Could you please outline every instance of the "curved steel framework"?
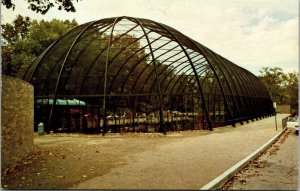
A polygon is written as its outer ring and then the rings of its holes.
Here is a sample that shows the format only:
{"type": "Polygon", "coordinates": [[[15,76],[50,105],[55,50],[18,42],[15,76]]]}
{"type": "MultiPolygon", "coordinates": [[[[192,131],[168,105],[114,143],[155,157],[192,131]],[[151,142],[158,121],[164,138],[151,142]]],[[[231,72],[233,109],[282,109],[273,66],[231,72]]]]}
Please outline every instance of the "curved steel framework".
{"type": "Polygon", "coordinates": [[[150,20],[122,16],[124,17],[109,18],[91,22],[78,26],[61,37],[43,52],[30,67],[24,76],[24,80],[28,81],[35,86],[35,99],[52,99],[53,105],[37,105],[37,111],[43,107],[43,111],[39,112],[36,120],[48,120],[49,127],[56,129],[62,126],[68,126],[68,130],[82,130],[95,129],[103,132],[128,130],[139,131],[165,131],[191,129],[212,129],[212,127],[231,124],[264,116],[270,115],[274,112],[268,91],[259,79],[248,71],[238,66],[176,30],[168,26],[150,20]],[[86,102],[86,107],[74,108],[63,108],[56,104],[56,99],[78,99],[86,102]],[[67,123],[62,125],[63,121],[61,116],[65,116],[67,123]]]}

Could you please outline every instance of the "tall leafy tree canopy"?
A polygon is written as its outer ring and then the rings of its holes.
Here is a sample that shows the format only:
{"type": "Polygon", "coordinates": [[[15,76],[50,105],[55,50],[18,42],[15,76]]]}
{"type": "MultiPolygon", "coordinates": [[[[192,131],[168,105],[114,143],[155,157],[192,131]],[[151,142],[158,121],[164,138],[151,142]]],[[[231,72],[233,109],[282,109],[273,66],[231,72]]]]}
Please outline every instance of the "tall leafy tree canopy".
{"type": "Polygon", "coordinates": [[[71,21],[63,21],[55,19],[51,21],[43,21],[30,20],[30,18],[18,15],[16,19],[11,23],[9,23],[2,25],[2,31],[1,35],[3,40],[2,47],[2,72],[3,74],[22,78],[26,70],[37,56],[45,49],[50,45],[58,38],[65,33],[74,27],[78,25],[75,20],[71,21]]]}
{"type": "MultiPolygon", "coordinates": [[[[27,2],[29,10],[30,9],[38,13],[45,14],[52,8],[56,6],[58,6],[58,10],[64,10],[68,12],[76,12],[73,2],[78,2],[78,0],[24,0],[27,2]]],[[[2,4],[8,9],[12,9],[14,10],[16,5],[14,3],[12,0],[2,0],[2,4]]]]}
{"type": "Polygon", "coordinates": [[[290,104],[292,109],[297,109],[298,107],[298,78],[299,74],[296,72],[288,73],[284,73],[282,69],[283,68],[275,67],[271,68],[269,67],[264,67],[260,70],[260,74],[259,77],[266,86],[270,93],[272,99],[279,104],[283,105],[284,104],[290,104]]]}

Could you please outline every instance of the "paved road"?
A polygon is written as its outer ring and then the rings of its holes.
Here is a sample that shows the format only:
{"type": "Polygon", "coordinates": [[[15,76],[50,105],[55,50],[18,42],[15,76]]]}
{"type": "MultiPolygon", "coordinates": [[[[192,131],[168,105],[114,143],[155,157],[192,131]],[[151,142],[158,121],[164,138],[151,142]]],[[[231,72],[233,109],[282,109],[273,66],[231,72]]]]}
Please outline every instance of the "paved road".
{"type": "Polygon", "coordinates": [[[296,190],[299,188],[298,185],[298,136],[295,134],[293,129],[289,129],[282,135],[278,141],[253,163],[251,164],[235,176],[236,179],[228,183],[231,183],[224,188],[226,189],[251,190],[296,190]]]}
{"type": "Polygon", "coordinates": [[[203,136],[187,138],[179,142],[167,144],[150,151],[138,153],[131,157],[126,165],[116,167],[108,173],[98,177],[93,178],[72,187],[74,189],[142,189],[198,189],[203,186],[264,144],[268,141],[281,130],[281,119],[288,115],[278,115],[277,117],[279,130],[275,131],[275,118],[271,117],[233,128],[218,128],[213,133],[203,136]]]}

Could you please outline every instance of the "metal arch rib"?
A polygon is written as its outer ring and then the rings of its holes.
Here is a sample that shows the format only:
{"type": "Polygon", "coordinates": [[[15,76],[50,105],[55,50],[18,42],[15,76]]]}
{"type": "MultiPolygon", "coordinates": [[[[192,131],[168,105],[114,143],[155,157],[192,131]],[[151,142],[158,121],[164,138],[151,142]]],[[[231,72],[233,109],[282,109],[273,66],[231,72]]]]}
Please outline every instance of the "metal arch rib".
{"type": "MultiPolygon", "coordinates": [[[[80,86],[79,93],[80,95],[84,86],[84,84],[87,78],[89,73],[94,66],[95,64],[102,54],[107,48],[107,47],[102,48],[104,49],[99,49],[97,50],[101,50],[99,54],[95,54],[96,56],[91,63],[84,75],[83,75],[84,77],[80,86]]],[[[101,36],[101,35],[105,33],[108,29],[112,27],[111,25],[113,24],[111,23],[106,26],[108,26],[105,30],[101,31],[102,32],[98,34],[99,36],[100,38],[101,36]]]]}
{"type": "MultiPolygon", "coordinates": [[[[166,78],[175,70],[176,70],[178,66],[179,67],[186,63],[186,61],[187,61],[189,60],[185,60],[182,62],[176,67],[175,67],[170,71],[168,73],[163,79],[161,82],[160,86],[162,86],[166,78]]],[[[166,66],[168,67],[164,67],[159,74],[159,75],[163,73],[167,68],[175,62],[173,60],[171,63],[166,66]]],[[[153,90],[154,86],[153,83],[150,89],[150,92],[153,90]]],[[[178,60],[177,58],[177,61],[182,59],[183,58],[187,57],[186,56],[182,56],[184,57],[180,57],[178,60]]],[[[141,89],[142,92],[143,90],[143,89],[146,83],[146,80],[141,89]]],[[[150,72],[149,77],[151,74],[150,72]]],[[[148,81],[149,76],[147,79],[148,81]]],[[[159,65],[162,66],[162,65],[163,64],[159,65]]]]}
{"type": "Polygon", "coordinates": [[[45,56],[48,52],[54,45],[55,44],[56,44],[58,40],[61,40],[59,39],[57,40],[50,45],[49,47],[44,50],[41,54],[43,54],[42,57],[39,62],[36,63],[36,67],[35,67],[34,66],[35,62],[40,58],[38,56],[30,65],[23,76],[22,80],[29,80],[27,81],[31,83],[32,78],[35,73],[37,69],[37,66],[39,66],[41,62],[44,58],[45,56]],[[29,78],[26,78],[27,75],[30,69],[31,68],[32,68],[33,66],[34,68],[29,78]]]}
{"type": "MultiPolygon", "coordinates": [[[[137,50],[122,63],[118,70],[116,74],[114,74],[114,78],[112,79],[111,84],[110,91],[111,91],[114,85],[114,83],[119,74],[128,62],[139,52],[145,49],[148,45],[146,45],[142,47],[137,50]]],[[[132,67],[131,68],[127,76],[122,85],[122,92],[123,90],[123,89],[130,75],[134,70],[140,62],[141,62],[149,56],[149,52],[148,54],[146,54],[136,62],[134,66],[132,67]]],[[[156,39],[149,44],[151,44],[155,42],[155,41],[159,39],[160,38],[156,39]]],[[[145,36],[144,34],[143,37],[145,36]]]]}
{"type": "MultiPolygon", "coordinates": [[[[82,81],[80,88],[80,93],[82,92],[84,87],[85,81],[86,80],[88,75],[92,69],[95,65],[98,60],[102,55],[108,47],[108,45],[102,49],[98,54],[93,60],[85,75],[84,74],[84,79],[82,81]]],[[[99,80],[99,82],[97,86],[100,86],[100,83],[103,77],[102,77],[105,73],[105,71],[104,71],[99,80]]],[[[109,28],[113,26],[113,24],[111,24],[111,26],[106,29],[105,30],[101,32],[101,34],[105,33],[109,28]]],[[[120,36],[116,38],[115,41],[117,41],[121,38],[120,36]]],[[[127,32],[122,34],[122,35],[126,35],[126,34],[131,31],[127,31],[127,32]]],[[[96,90],[96,94],[98,90],[98,89],[97,87],[96,90]]],[[[134,29],[133,27],[132,31],[134,29]]],[[[108,68],[110,66],[109,64],[108,68]]],[[[113,44],[112,42],[111,44],[113,44]]]]}
{"type": "MultiPolygon", "coordinates": [[[[49,71],[46,78],[45,79],[45,80],[49,79],[49,77],[52,73],[52,72],[57,65],[58,64],[54,64],[53,65],[49,71]]],[[[45,84],[44,83],[41,89],[40,87],[41,92],[40,90],[41,94],[43,93],[45,88],[45,84]]],[[[58,59],[57,63],[60,62],[58,61],[62,59],[60,58],[63,58],[63,53],[59,59],[58,59]]]]}
{"type": "MultiPolygon", "coordinates": [[[[73,42],[66,55],[62,64],[57,81],[55,88],[55,91],[53,99],[53,104],[50,111],[49,119],[48,123],[48,127],[52,126],[51,125],[53,110],[56,105],[57,93],[58,87],[61,79],[61,75],[64,69],[66,62],[71,51],[79,39],[87,29],[98,21],[93,21],[95,22],[92,22],[87,26],[78,34],[76,38],[73,42]]],[[[48,132],[46,133],[50,133],[50,128],[48,128],[48,132]]]]}
{"type": "Polygon", "coordinates": [[[146,33],[145,29],[140,21],[136,18],[127,18],[130,20],[134,20],[139,24],[145,35],[147,42],[149,46],[150,51],[153,63],[155,71],[155,74],[157,82],[158,85],[157,85],[159,97],[160,117],[160,125],[161,129],[163,129],[165,135],[166,133],[166,129],[164,124],[163,113],[162,96],[160,86],[160,80],[159,80],[157,71],[155,59],[151,44],[147,33],[146,33]]]}
{"type": "Polygon", "coordinates": [[[241,96],[240,91],[244,96],[245,94],[245,89],[242,83],[242,79],[243,77],[237,72],[235,67],[232,67],[232,66],[228,60],[219,55],[220,59],[223,60],[223,61],[231,72],[233,73],[236,80],[238,84],[236,87],[239,97],[241,103],[243,108],[242,112],[244,113],[242,113],[244,116],[247,109],[247,106],[246,108],[245,103],[243,99],[242,98],[242,94],[241,96]]]}
{"type": "MultiPolygon", "coordinates": [[[[225,102],[224,102],[228,112],[229,112],[229,114],[232,118],[232,113],[229,107],[227,98],[224,91],[223,85],[222,85],[218,76],[216,73],[215,69],[212,65],[207,57],[207,55],[205,54],[203,54],[203,52],[198,45],[193,39],[191,39],[180,33],[183,36],[187,38],[204,57],[207,61],[207,62],[212,70],[214,74],[221,89],[223,98],[225,102]]],[[[199,80],[197,77],[197,81],[199,80]]],[[[161,26],[163,25],[161,24],[160,24],[161,26]]],[[[166,28],[165,26],[164,28],[166,28]]],[[[175,30],[174,28],[173,30],[175,30]]],[[[196,72],[195,74],[197,74],[196,72]]],[[[202,91],[201,92],[202,94],[202,91]]]]}
{"type": "MultiPolygon", "coordinates": [[[[137,25],[123,33],[115,39],[113,40],[115,41],[110,42],[110,45],[114,45],[113,44],[121,39],[122,39],[122,37],[126,35],[136,28],[137,27],[139,26],[137,25]]],[[[98,90],[99,91],[101,83],[103,76],[104,75],[100,75],[100,77],[98,85],[97,85],[98,87],[95,92],[97,94],[98,90]]],[[[113,61],[117,58],[116,54],[109,62],[110,64],[108,66],[107,70],[109,70],[109,69],[113,63],[113,61]]],[[[96,63],[97,59],[95,59],[95,63],[94,61],[92,65],[90,68],[91,70],[92,68],[96,63]]],[[[101,55],[105,50],[104,48],[102,52],[101,50],[101,53],[97,56],[100,57],[101,55]]],[[[126,49],[121,49],[118,54],[119,54],[124,50],[126,49]]],[[[128,46],[127,44],[127,48],[132,45],[133,44],[129,44],[128,46]]],[[[105,71],[102,73],[105,74],[105,71]]],[[[135,43],[134,41],[133,45],[135,43]]],[[[140,38],[142,38],[141,36],[140,38]]]]}
{"type": "MultiPolygon", "coordinates": [[[[189,83],[195,78],[194,74],[193,77],[188,80],[188,84],[189,83]]],[[[205,71],[205,67],[203,70],[202,69],[200,73],[203,74],[205,71]]],[[[180,91],[184,92],[187,86],[183,86],[185,87],[180,91]]],[[[190,75],[194,72],[193,71],[188,74],[190,75]]],[[[179,90],[178,91],[179,87],[176,92],[177,94],[179,90]]],[[[185,80],[185,79],[184,78],[184,80],[185,80]]],[[[182,86],[182,83],[181,84],[182,86]]]]}
{"type": "MultiPolygon", "coordinates": [[[[196,71],[193,63],[188,54],[184,48],[182,44],[179,40],[168,28],[161,24],[156,22],[153,22],[157,25],[165,29],[177,42],[180,46],[183,51],[187,57],[191,66],[192,67],[195,74],[197,83],[200,93],[201,98],[202,100],[203,108],[205,112],[207,121],[208,122],[209,130],[213,131],[212,130],[212,128],[210,120],[209,115],[206,104],[205,103],[204,97],[200,83],[200,81],[197,75],[197,71],[196,71]]],[[[203,53],[202,55],[204,56],[203,53]]]]}
{"type": "Polygon", "coordinates": [[[106,109],[106,94],[107,76],[108,69],[109,55],[110,50],[113,34],[114,28],[117,22],[123,19],[125,17],[116,17],[114,21],[111,30],[111,32],[108,44],[106,58],[105,66],[104,83],[103,101],[103,107],[102,105],[103,111],[103,128],[102,135],[106,135],[105,134],[107,130],[106,109]]]}
{"type": "MultiPolygon", "coordinates": [[[[63,38],[72,32],[77,28],[75,26],[75,28],[67,32],[58,39],[51,44],[46,50],[47,50],[44,55],[43,55],[41,59],[37,64],[37,65],[34,70],[30,76],[28,80],[28,82],[31,82],[32,78],[34,75],[38,67],[42,62],[47,52],[48,52],[52,49],[55,44],[56,44],[63,38]]],[[[29,70],[33,65],[35,62],[34,60],[24,75],[22,79],[25,80],[25,78],[29,70]]],[[[93,24],[99,21],[93,21],[95,22],[90,22],[93,24]]],[[[36,59],[38,59],[37,57],[36,59]]]]}
{"type": "MultiPolygon", "coordinates": [[[[175,78],[175,83],[173,85],[170,89],[171,89],[171,94],[173,90],[173,89],[181,79],[184,75],[180,75],[180,73],[181,71],[187,68],[189,69],[184,72],[186,72],[190,70],[191,68],[189,63],[187,62],[185,62],[189,60],[185,60],[181,65],[178,65],[183,67],[174,74],[174,75],[169,81],[165,89],[165,92],[163,93],[168,92],[166,91],[170,88],[169,87],[175,78]],[[184,66],[182,66],[184,64],[188,64],[184,66]]],[[[172,71],[169,72],[171,72],[175,69],[177,68],[173,68],[172,71]]]]}
{"type": "MultiPolygon", "coordinates": [[[[126,76],[126,78],[121,86],[121,91],[123,92],[124,89],[130,77],[135,70],[135,68],[151,54],[152,53],[147,53],[149,54],[146,54],[141,58],[132,66],[130,70],[126,76]]],[[[153,59],[148,65],[144,67],[144,69],[140,72],[139,73],[138,78],[137,76],[137,80],[143,73],[152,62],[153,64],[153,59]]],[[[126,62],[125,61],[121,67],[125,66],[125,64],[131,59],[127,59],[126,62]]],[[[161,38],[162,36],[158,38],[151,42],[150,45],[156,41],[157,40],[161,38]]],[[[142,47],[143,49],[149,45],[145,45],[147,46],[142,47]]],[[[119,69],[118,74],[119,72],[122,69],[119,69]]],[[[151,52],[153,52],[157,51],[155,50],[153,51],[151,52]]],[[[133,91],[132,89],[131,91],[133,91]]]]}
{"type": "MultiPolygon", "coordinates": [[[[169,77],[169,76],[171,73],[172,72],[175,70],[188,60],[184,60],[186,61],[182,62],[177,66],[176,66],[170,71],[168,73],[163,79],[161,83],[161,87],[164,83],[166,78],[169,77]]],[[[186,57],[185,54],[184,56],[179,58],[179,59],[172,61],[164,68],[160,71],[159,75],[163,74],[163,72],[173,64],[185,57],[186,57]]],[[[153,84],[150,89],[150,93],[151,92],[153,88],[153,84]]],[[[168,60],[163,60],[165,61],[161,62],[161,65],[165,62],[168,60]]],[[[183,52],[179,52],[180,54],[183,52]]],[[[171,58],[173,57],[170,57],[167,59],[171,58]]],[[[170,80],[173,80],[173,76],[172,79],[170,80]]],[[[165,91],[166,93],[166,90],[165,91]]]]}
{"type": "MultiPolygon", "coordinates": [[[[227,64],[232,70],[236,75],[237,79],[239,79],[240,83],[240,87],[243,92],[244,98],[247,97],[246,99],[247,103],[244,102],[244,104],[247,104],[247,107],[246,107],[248,111],[249,114],[249,110],[252,115],[251,111],[252,113],[253,111],[253,105],[255,105],[251,103],[252,101],[253,100],[249,100],[250,92],[253,91],[251,92],[256,91],[253,88],[252,82],[250,79],[250,82],[246,76],[246,73],[245,73],[237,68],[235,64],[234,64],[230,61],[222,57],[220,58],[224,59],[227,64]],[[250,88],[245,87],[245,83],[248,83],[250,88]]],[[[245,111],[246,113],[246,110],[245,111]]]]}
{"type": "MultiPolygon", "coordinates": [[[[184,56],[174,61],[172,61],[168,64],[165,67],[165,68],[160,71],[158,75],[160,75],[170,66],[176,61],[180,60],[186,56],[184,56]]],[[[164,63],[168,61],[175,56],[179,55],[180,54],[182,53],[180,52],[177,53],[169,57],[162,61],[158,67],[162,66],[163,64],[164,63]]],[[[143,89],[146,83],[149,79],[153,72],[152,70],[151,73],[150,73],[142,86],[142,88],[140,89],[143,89]]],[[[158,58],[168,53],[174,49],[180,45],[176,46],[162,54],[157,57],[158,58]]],[[[154,85],[153,83],[150,89],[150,93],[154,87],[154,85]]],[[[163,83],[165,79],[165,77],[161,82],[160,86],[162,86],[163,83]]],[[[138,79],[137,78],[135,83],[134,86],[135,88],[136,83],[138,79]]],[[[139,90],[141,91],[143,90],[139,90]]]]}
{"type": "MultiPolygon", "coordinates": [[[[76,57],[75,61],[72,62],[74,62],[71,67],[70,72],[69,70],[68,75],[65,82],[65,86],[67,84],[73,69],[76,64],[78,60],[84,52],[85,50],[89,45],[92,40],[93,42],[93,39],[91,39],[91,41],[90,39],[88,43],[86,43],[86,44],[81,50],[80,52],[76,57]]],[[[110,25],[111,24],[106,24],[108,25],[100,26],[102,27],[97,29],[100,30],[110,25]]],[[[105,32],[103,31],[100,33],[99,34],[101,35],[105,32]]],[[[61,93],[64,94],[64,93],[65,92],[61,93]]]]}
{"type": "Polygon", "coordinates": [[[256,86],[257,85],[256,82],[256,78],[254,81],[250,79],[254,76],[254,75],[247,70],[238,66],[241,72],[242,73],[243,73],[249,82],[250,86],[251,84],[252,90],[252,91],[255,95],[257,97],[261,95],[261,93],[256,86]]]}
{"type": "MultiPolygon", "coordinates": [[[[148,53],[137,62],[135,63],[133,67],[132,66],[125,80],[124,81],[124,82],[121,87],[122,92],[123,91],[126,84],[129,78],[136,68],[150,53],[148,53]]],[[[148,65],[144,67],[142,71],[139,72],[139,74],[135,80],[134,84],[131,89],[131,92],[133,92],[135,88],[136,84],[141,76],[142,76],[145,71],[153,62],[153,60],[147,64],[148,65]]],[[[163,37],[164,36],[160,36],[160,37],[151,42],[150,45],[156,41],[163,37]]],[[[162,47],[170,43],[172,41],[168,42],[160,46],[161,47],[162,47]]],[[[154,52],[158,50],[160,48],[157,48],[152,51],[153,52],[154,52]]],[[[159,55],[157,58],[156,56],[156,59],[160,57],[159,55]]]]}
{"type": "Polygon", "coordinates": [[[230,89],[230,91],[232,95],[234,103],[238,113],[239,114],[235,115],[235,119],[237,115],[238,118],[240,114],[241,113],[241,109],[238,104],[237,99],[236,101],[235,96],[238,96],[239,98],[240,103],[242,104],[241,98],[238,90],[235,81],[232,76],[233,75],[232,71],[229,71],[227,67],[225,65],[222,58],[214,52],[212,50],[211,54],[214,55],[215,58],[219,60],[218,65],[218,66],[224,75],[224,76],[226,79],[228,85],[230,89]],[[233,85],[233,86],[229,84],[229,81],[231,81],[233,85]],[[226,74],[230,75],[228,76],[230,77],[226,77],[225,73],[226,74]],[[233,89],[235,89],[235,93],[233,93],[233,89]]]}
{"type": "MultiPolygon", "coordinates": [[[[188,65],[186,66],[185,66],[175,73],[175,74],[169,81],[169,82],[166,87],[165,92],[166,92],[170,85],[172,81],[176,78],[177,74],[178,74],[184,69],[188,66],[190,66],[188,65]]],[[[171,89],[171,93],[174,87],[177,83],[182,77],[182,76],[178,78],[172,88],[171,89]]],[[[168,74],[169,75],[171,71],[172,73],[174,69],[178,69],[176,68],[180,66],[179,64],[178,66],[173,68],[168,74]]],[[[207,61],[205,60],[200,63],[199,64],[205,63],[207,61]]],[[[182,64],[187,63],[185,62],[189,60],[187,60],[181,63],[182,64]]],[[[189,71],[191,69],[193,68],[191,68],[186,71],[189,71]]],[[[203,64],[201,67],[204,66],[203,64]]],[[[164,81],[166,78],[165,76],[164,81]]],[[[196,67],[195,68],[196,70],[196,67]]]]}
{"type": "MultiPolygon", "coordinates": [[[[237,110],[237,104],[232,91],[232,87],[230,86],[229,81],[224,72],[222,68],[217,64],[216,64],[218,67],[222,75],[223,75],[225,79],[225,83],[227,84],[229,90],[234,103],[234,105],[236,108],[237,110]]],[[[199,43],[195,43],[196,47],[200,49],[201,49],[202,54],[205,51],[206,54],[210,56],[210,58],[214,60],[217,63],[218,63],[216,56],[213,55],[212,51],[205,47],[199,43]]],[[[222,91],[224,95],[226,104],[228,108],[228,110],[231,114],[231,119],[234,119],[236,117],[233,112],[231,107],[229,107],[229,104],[223,88],[223,85],[221,85],[221,82],[219,83],[223,90],[222,91]]],[[[217,79],[219,79],[218,75],[217,75],[215,70],[215,66],[214,66],[209,62],[214,72],[217,79]]]]}
{"type": "MultiPolygon", "coordinates": [[[[181,81],[182,82],[176,82],[171,89],[171,91],[170,91],[172,95],[173,90],[175,89],[176,85],[177,85],[177,89],[175,92],[177,93],[182,86],[183,84],[186,80],[187,79],[192,75],[193,71],[190,71],[192,72],[189,71],[193,69],[191,68],[185,72],[191,72],[185,76],[183,75],[179,78],[181,78],[184,77],[183,81],[182,79],[180,79],[181,81]],[[176,84],[180,83],[178,84],[180,85],[178,85],[176,84]]],[[[197,71],[200,72],[197,74],[203,74],[206,69],[204,66],[202,70],[200,71],[202,72],[197,71]]],[[[182,92],[184,89],[185,91],[186,86],[183,86],[182,92]]],[[[189,84],[189,82],[192,78],[190,78],[188,82],[189,84]]],[[[194,78],[195,76],[192,77],[194,78]]],[[[201,66],[200,68],[202,68],[201,66]]],[[[179,81],[178,79],[177,81],[179,81]]]]}

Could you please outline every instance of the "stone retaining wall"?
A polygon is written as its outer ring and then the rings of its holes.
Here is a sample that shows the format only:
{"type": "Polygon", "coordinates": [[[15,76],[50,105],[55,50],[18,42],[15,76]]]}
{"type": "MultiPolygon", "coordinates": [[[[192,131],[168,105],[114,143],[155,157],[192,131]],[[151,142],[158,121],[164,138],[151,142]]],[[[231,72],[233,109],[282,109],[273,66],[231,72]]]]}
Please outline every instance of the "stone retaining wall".
{"type": "Polygon", "coordinates": [[[33,134],[34,122],[34,89],[32,85],[26,82],[16,78],[6,76],[2,76],[1,109],[1,165],[1,170],[10,166],[14,163],[22,159],[27,155],[33,150],[34,142],[33,134]]]}

